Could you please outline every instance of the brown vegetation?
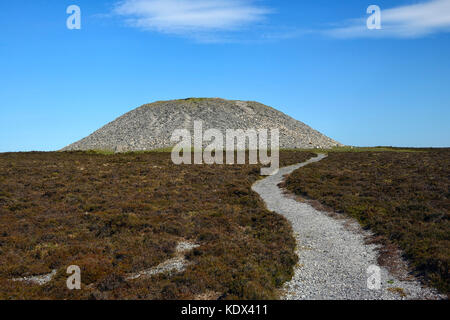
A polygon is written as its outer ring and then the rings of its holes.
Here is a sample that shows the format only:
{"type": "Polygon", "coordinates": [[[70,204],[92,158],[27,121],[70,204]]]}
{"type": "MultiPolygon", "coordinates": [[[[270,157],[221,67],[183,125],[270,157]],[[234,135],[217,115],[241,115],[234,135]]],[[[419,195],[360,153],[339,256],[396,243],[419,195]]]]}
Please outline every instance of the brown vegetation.
{"type": "MultiPolygon", "coordinates": [[[[297,258],[294,252],[295,240],[288,222],[282,217],[267,210],[257,195],[251,191],[251,186],[259,177],[259,166],[197,165],[176,166],[171,162],[169,153],[139,153],[108,155],[74,152],[70,153],[14,153],[0,154],[0,299],[189,299],[213,292],[221,293],[222,298],[265,299],[276,297],[276,288],[291,277],[297,258]],[[175,275],[163,274],[126,281],[127,275],[153,267],[172,257],[178,241],[188,240],[201,245],[186,255],[190,263],[186,271],[175,275]],[[70,265],[81,266],[82,290],[69,291],[66,287],[66,268],[70,265]],[[13,278],[45,274],[57,269],[54,279],[43,286],[25,282],[12,282],[13,278]]],[[[307,152],[282,152],[281,165],[287,165],[301,162],[315,155],[307,152]]]]}
{"type": "Polygon", "coordinates": [[[364,227],[369,228],[386,243],[393,243],[401,248],[417,273],[429,283],[448,294],[450,290],[449,268],[450,254],[450,149],[433,150],[429,149],[418,152],[362,152],[330,153],[327,159],[296,171],[287,179],[285,184],[289,190],[299,195],[317,200],[339,213],[345,213],[357,219],[364,227]]]}

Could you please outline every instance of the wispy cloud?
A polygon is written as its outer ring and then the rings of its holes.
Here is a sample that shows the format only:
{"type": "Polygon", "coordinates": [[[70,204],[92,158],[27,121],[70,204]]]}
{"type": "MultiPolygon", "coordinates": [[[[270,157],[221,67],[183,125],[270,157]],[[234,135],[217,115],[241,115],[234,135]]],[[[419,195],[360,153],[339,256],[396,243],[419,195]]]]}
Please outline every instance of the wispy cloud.
{"type": "Polygon", "coordinates": [[[325,31],[326,34],[334,37],[343,38],[374,37],[411,38],[421,37],[440,32],[450,32],[450,0],[431,0],[429,1],[387,9],[382,9],[381,14],[382,30],[369,30],[366,26],[366,18],[350,20],[340,26],[325,31]]]}
{"type": "Polygon", "coordinates": [[[201,35],[207,39],[214,39],[213,34],[220,32],[238,31],[245,27],[263,20],[271,11],[270,9],[262,6],[251,0],[142,0],[124,0],[118,2],[115,6],[113,12],[118,15],[125,17],[132,26],[142,29],[151,31],[195,37],[201,35]]]}

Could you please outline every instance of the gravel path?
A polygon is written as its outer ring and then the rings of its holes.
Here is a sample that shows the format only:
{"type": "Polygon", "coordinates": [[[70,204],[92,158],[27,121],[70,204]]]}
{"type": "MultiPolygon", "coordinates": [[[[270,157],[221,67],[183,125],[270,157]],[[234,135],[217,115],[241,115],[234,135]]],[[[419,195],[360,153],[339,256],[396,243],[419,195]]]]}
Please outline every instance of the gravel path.
{"type": "Polygon", "coordinates": [[[295,274],[292,280],[285,285],[283,299],[294,300],[348,299],[352,300],[379,299],[434,299],[441,298],[433,291],[424,287],[413,277],[399,279],[390,273],[384,268],[380,268],[380,274],[381,288],[369,290],[367,283],[373,272],[370,266],[377,268],[377,246],[365,244],[365,236],[357,222],[330,217],[327,213],[316,210],[308,204],[299,202],[285,194],[278,186],[284,176],[299,168],[323,159],[327,156],[322,154],[315,158],[311,159],[305,163],[283,168],[276,174],[255,183],[252,189],[259,194],[266,203],[269,210],[274,211],[284,216],[291,222],[297,241],[297,254],[299,258],[299,263],[295,268],[295,274]]]}

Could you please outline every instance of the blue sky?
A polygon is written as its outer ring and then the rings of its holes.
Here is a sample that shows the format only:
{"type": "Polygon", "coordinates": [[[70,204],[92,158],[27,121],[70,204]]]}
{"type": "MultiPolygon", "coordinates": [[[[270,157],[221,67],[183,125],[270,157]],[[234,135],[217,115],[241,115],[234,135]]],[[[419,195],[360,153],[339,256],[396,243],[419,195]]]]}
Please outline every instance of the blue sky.
{"type": "Polygon", "coordinates": [[[372,1],[212,0],[97,0],[16,0],[0,2],[0,151],[56,150],[83,137],[128,111],[148,102],[189,97],[215,97],[258,101],[276,108],[345,144],[363,146],[385,145],[404,146],[450,146],[450,0],[416,1],[372,1]],[[382,30],[367,30],[365,20],[370,16],[365,12],[370,4],[377,4],[382,10],[382,30]],[[66,8],[73,3],[81,8],[81,30],[68,30],[66,8]]]}

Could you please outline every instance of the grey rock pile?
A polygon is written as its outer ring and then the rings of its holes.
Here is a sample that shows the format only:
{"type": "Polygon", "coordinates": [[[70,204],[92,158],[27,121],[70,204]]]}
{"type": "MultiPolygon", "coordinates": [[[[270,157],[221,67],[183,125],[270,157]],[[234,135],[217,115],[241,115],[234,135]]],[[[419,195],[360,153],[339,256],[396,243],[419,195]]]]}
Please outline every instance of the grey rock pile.
{"type": "Polygon", "coordinates": [[[224,136],[227,129],[279,129],[280,135],[280,148],[285,149],[314,148],[330,148],[342,145],[308,126],[272,108],[256,102],[238,101],[233,101],[216,98],[212,99],[202,98],[193,98],[182,100],[162,101],[144,105],[127,113],[96,131],[87,137],[64,148],[63,151],[80,150],[104,150],[117,152],[140,151],[171,148],[176,144],[170,140],[175,129],[187,129],[193,134],[194,121],[203,121],[203,130],[212,129],[218,129],[222,131],[224,136]]]}

